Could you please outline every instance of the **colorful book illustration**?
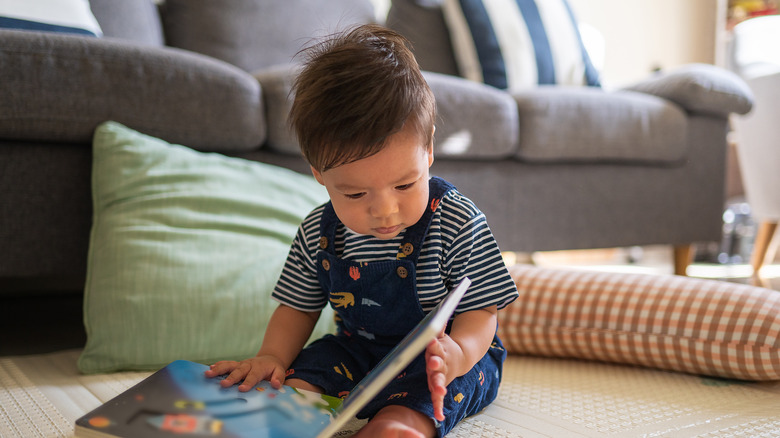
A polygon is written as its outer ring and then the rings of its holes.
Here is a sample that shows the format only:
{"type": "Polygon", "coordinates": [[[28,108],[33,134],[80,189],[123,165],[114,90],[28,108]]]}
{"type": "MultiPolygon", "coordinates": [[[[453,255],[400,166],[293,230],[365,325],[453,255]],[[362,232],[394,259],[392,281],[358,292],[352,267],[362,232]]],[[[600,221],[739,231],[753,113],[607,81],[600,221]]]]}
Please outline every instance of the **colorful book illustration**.
{"type": "Polygon", "coordinates": [[[237,387],[221,388],[220,378],[206,378],[203,373],[209,368],[202,364],[181,360],[173,362],[126,391],[76,421],[76,436],[85,438],[96,437],[152,438],[161,437],[265,437],[270,438],[329,437],[342,430],[367,403],[425,349],[426,345],[443,330],[470,284],[469,279],[465,279],[402,340],[350,393],[344,400],[284,386],[277,390],[267,382],[262,382],[247,392],[239,392],[237,387]]]}

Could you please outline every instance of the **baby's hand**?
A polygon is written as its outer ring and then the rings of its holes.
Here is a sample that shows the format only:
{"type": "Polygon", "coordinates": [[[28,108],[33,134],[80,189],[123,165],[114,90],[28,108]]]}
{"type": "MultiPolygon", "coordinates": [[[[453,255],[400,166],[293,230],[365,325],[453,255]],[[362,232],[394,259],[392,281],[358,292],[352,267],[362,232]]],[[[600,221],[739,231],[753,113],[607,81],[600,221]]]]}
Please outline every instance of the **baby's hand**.
{"type": "Polygon", "coordinates": [[[210,366],[209,370],[205,371],[205,376],[211,378],[226,374],[229,375],[224,379],[220,383],[222,387],[229,387],[239,382],[244,381],[238,386],[239,391],[245,392],[250,390],[258,383],[263,380],[268,380],[274,388],[280,388],[284,381],[286,369],[277,358],[270,356],[258,356],[253,358],[243,360],[238,362],[234,361],[220,361],[210,366]]]}
{"type": "Polygon", "coordinates": [[[439,422],[445,419],[443,411],[444,396],[447,394],[448,374],[448,346],[455,343],[450,337],[445,334],[441,334],[438,338],[433,340],[427,347],[425,352],[426,368],[428,379],[428,384],[431,394],[434,412],[434,416],[439,422]]]}

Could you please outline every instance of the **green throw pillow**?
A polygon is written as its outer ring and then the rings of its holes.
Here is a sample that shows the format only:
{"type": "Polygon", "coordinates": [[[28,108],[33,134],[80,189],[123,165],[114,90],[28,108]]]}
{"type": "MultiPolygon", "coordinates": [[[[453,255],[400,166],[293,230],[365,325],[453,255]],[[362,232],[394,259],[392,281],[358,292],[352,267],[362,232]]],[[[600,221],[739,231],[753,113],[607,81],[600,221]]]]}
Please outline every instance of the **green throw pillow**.
{"type": "MultiPolygon", "coordinates": [[[[113,122],[106,122],[95,130],[92,177],[94,216],[88,259],[88,270],[84,303],[84,319],[88,340],[77,365],[83,373],[157,369],[178,358],[207,363],[225,359],[240,359],[253,356],[259,348],[268,320],[277,303],[270,297],[299,224],[308,212],[328,199],[326,191],[311,177],[270,165],[209,153],[202,153],[147,136],[113,122]]],[[[325,310],[313,335],[318,337],[332,330],[332,316],[325,310]]]]}

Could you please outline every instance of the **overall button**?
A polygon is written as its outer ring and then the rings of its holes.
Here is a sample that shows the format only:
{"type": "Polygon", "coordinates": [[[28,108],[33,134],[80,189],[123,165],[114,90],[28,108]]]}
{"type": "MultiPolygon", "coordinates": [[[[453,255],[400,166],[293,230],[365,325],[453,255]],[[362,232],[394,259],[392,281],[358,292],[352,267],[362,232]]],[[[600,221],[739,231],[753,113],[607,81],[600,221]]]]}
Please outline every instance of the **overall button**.
{"type": "Polygon", "coordinates": [[[330,269],[330,264],[329,260],[325,259],[323,259],[322,262],[322,267],[327,271],[331,270],[330,269]]]}
{"type": "Polygon", "coordinates": [[[403,279],[407,278],[408,274],[408,270],[404,267],[403,266],[399,266],[396,271],[398,276],[403,279]]]}
{"type": "Polygon", "coordinates": [[[319,239],[319,245],[320,249],[326,249],[328,245],[328,238],[324,236],[319,239]]]}

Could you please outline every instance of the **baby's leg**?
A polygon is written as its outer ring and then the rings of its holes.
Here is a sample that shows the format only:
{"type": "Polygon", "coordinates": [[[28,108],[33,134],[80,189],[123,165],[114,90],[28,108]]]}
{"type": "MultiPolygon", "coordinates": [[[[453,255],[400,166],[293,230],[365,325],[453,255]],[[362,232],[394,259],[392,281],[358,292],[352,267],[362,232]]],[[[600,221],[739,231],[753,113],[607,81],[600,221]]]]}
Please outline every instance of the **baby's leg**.
{"type": "Polygon", "coordinates": [[[316,393],[323,394],[324,392],[323,388],[319,387],[320,386],[313,385],[301,379],[286,379],[284,384],[291,387],[303,390],[307,390],[316,393]]]}
{"type": "Polygon", "coordinates": [[[390,405],[381,409],[355,436],[357,438],[367,437],[394,438],[426,438],[436,436],[436,430],[432,419],[419,412],[407,407],[396,405],[390,405]]]}

